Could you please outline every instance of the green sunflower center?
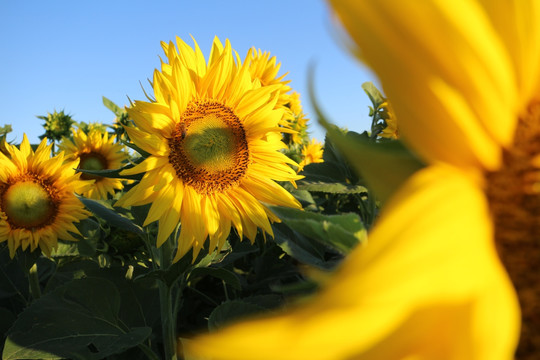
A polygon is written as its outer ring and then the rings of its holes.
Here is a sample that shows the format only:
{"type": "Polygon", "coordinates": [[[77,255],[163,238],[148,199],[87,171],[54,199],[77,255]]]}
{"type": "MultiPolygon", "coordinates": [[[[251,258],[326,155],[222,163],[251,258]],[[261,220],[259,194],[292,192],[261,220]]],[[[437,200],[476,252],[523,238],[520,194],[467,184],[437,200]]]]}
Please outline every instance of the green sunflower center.
{"type": "Polygon", "coordinates": [[[23,181],[15,183],[8,188],[4,194],[2,201],[2,207],[7,216],[8,221],[13,227],[30,229],[29,228],[41,227],[49,223],[55,212],[55,205],[48,191],[41,184],[31,181],[23,181]]]}
{"type": "Polygon", "coordinates": [[[520,341],[516,354],[516,359],[536,359],[540,351],[540,274],[538,267],[540,260],[540,198],[540,103],[533,103],[527,112],[520,117],[516,131],[514,145],[503,152],[503,165],[499,171],[486,174],[487,184],[486,192],[488,197],[495,227],[495,237],[498,253],[517,291],[522,311],[522,323],[520,341]]]}
{"type": "MultiPolygon", "coordinates": [[[[91,170],[95,171],[104,170],[108,168],[108,163],[106,158],[102,155],[98,153],[94,152],[85,153],[80,155],[79,169],[87,170],[91,170]]],[[[81,173],[81,179],[86,180],[99,179],[102,177],[86,173],[81,173]]]]}
{"type": "Polygon", "coordinates": [[[210,114],[201,119],[193,122],[186,130],[183,147],[186,154],[193,166],[197,168],[205,168],[212,172],[216,172],[226,170],[234,165],[236,150],[234,133],[222,119],[214,114],[210,114]]]}
{"type": "Polygon", "coordinates": [[[201,194],[207,194],[225,190],[238,183],[247,170],[249,162],[248,144],[243,126],[236,114],[228,107],[220,103],[212,101],[194,101],[189,104],[176,127],[172,137],[169,141],[170,152],[169,161],[175,169],[177,176],[201,194]]]}

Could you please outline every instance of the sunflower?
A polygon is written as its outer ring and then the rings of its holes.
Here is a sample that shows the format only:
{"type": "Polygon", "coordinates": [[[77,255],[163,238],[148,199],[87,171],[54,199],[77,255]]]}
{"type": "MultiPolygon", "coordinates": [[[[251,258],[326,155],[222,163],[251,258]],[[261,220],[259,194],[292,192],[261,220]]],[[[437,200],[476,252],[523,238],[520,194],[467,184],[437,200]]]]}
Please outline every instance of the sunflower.
{"type": "Polygon", "coordinates": [[[287,106],[289,107],[293,114],[299,115],[303,113],[302,104],[301,105],[300,95],[298,92],[294,92],[290,94],[290,95],[287,106]]]}
{"type": "MultiPolygon", "coordinates": [[[[427,166],[409,177],[386,204],[366,246],[355,249],[336,273],[332,282],[308,303],[274,316],[243,322],[186,343],[186,350],[193,358],[218,359],[506,359],[536,359],[540,351],[540,313],[538,309],[540,286],[538,232],[540,228],[540,53],[540,1],[425,1],[399,2],[388,0],[332,0],[331,5],[356,46],[355,51],[378,76],[400,122],[400,137],[423,158],[427,166]]],[[[349,160],[359,154],[348,153],[349,160]]]]}
{"type": "Polygon", "coordinates": [[[28,247],[33,252],[38,246],[46,256],[50,256],[52,249],[56,248],[58,238],[73,241],[77,240],[69,233],[80,234],[74,224],[90,215],[74,193],[84,191],[91,183],[87,181],[80,180],[80,174],[76,173],[74,169],[77,165],[78,161],[67,161],[62,153],[54,157],[50,157],[52,145],[47,145],[47,138],[43,139],[36,151],[33,151],[25,134],[19,148],[6,143],[8,157],[0,152],[0,242],[7,241],[12,259],[20,246],[24,252],[28,247]]]}
{"type": "Polygon", "coordinates": [[[276,85],[279,86],[279,96],[275,107],[284,107],[290,100],[290,96],[291,87],[289,86],[290,80],[283,80],[287,73],[278,77],[279,70],[281,66],[281,63],[276,63],[276,56],[270,57],[270,52],[262,52],[260,49],[250,48],[244,62],[248,64],[250,74],[252,79],[260,81],[262,86],[276,85]]]}
{"type": "MultiPolygon", "coordinates": [[[[59,149],[64,151],[67,158],[73,160],[79,160],[79,169],[88,170],[99,170],[116,169],[120,168],[127,159],[128,155],[123,146],[115,142],[115,136],[110,137],[106,131],[102,131],[97,127],[89,126],[89,130],[88,134],[81,129],[73,130],[72,139],[66,138],[59,144],[59,149]]],[[[121,180],[82,173],[81,179],[86,180],[95,180],[94,184],[81,195],[89,198],[98,199],[106,199],[109,194],[114,195],[115,191],[123,189],[123,184],[121,180]]]]}
{"type": "Polygon", "coordinates": [[[303,158],[299,165],[299,173],[307,165],[313,163],[319,163],[323,162],[323,149],[322,144],[315,139],[312,139],[310,143],[305,144],[302,149],[301,152],[303,158]]]}
{"type": "Polygon", "coordinates": [[[392,108],[388,102],[384,102],[378,109],[382,115],[382,119],[384,120],[385,127],[378,135],[379,137],[389,139],[399,139],[398,122],[392,108]]]}
{"type": "Polygon", "coordinates": [[[192,48],[177,37],[178,51],[173,43],[161,43],[169,62],[163,62],[161,70],[154,71],[153,87],[155,102],[136,101],[128,111],[136,126],[125,129],[134,143],[150,155],[141,163],[123,174],[145,173],[140,182],[117,202],[117,207],[152,203],[144,225],[159,221],[157,246],[161,246],[181,221],[181,227],[175,261],[192,249],[195,257],[208,238],[210,251],[222,247],[233,225],[240,237],[245,236],[253,242],[259,228],[273,236],[270,221],[280,221],[265,204],[301,208],[297,200],[274,181],[294,181],[300,178],[289,165],[297,165],[279,151],[284,147],[281,138],[279,123],[282,113],[276,106],[281,84],[261,86],[260,82],[251,80],[248,63],[237,64],[229,41],[224,45],[216,38],[207,64],[198,45],[192,48]]]}

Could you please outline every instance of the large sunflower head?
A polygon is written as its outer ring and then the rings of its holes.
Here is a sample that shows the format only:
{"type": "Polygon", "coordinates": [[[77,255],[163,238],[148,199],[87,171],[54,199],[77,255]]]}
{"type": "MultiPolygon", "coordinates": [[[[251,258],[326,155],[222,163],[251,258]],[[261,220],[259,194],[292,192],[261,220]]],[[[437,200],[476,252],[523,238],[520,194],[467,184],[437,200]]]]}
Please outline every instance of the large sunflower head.
{"type": "MultiPolygon", "coordinates": [[[[128,155],[123,146],[115,142],[115,136],[110,137],[106,131],[102,131],[98,128],[89,127],[88,135],[81,129],[73,130],[73,139],[65,138],[59,146],[59,149],[64,151],[67,158],[79,161],[78,169],[89,170],[99,170],[116,169],[120,168],[127,159],[128,155]]],[[[92,186],[82,193],[83,196],[96,199],[106,199],[109,194],[114,195],[115,190],[121,190],[123,187],[122,181],[118,179],[102,177],[85,173],[82,172],[81,179],[88,180],[95,180],[92,186]]]]}
{"type": "Polygon", "coordinates": [[[159,247],[182,221],[175,261],[193,248],[195,257],[208,238],[210,251],[222,246],[234,225],[239,235],[254,241],[258,227],[272,236],[270,221],[280,221],[265,204],[286,206],[299,208],[300,204],[275,181],[294,181],[300,178],[288,164],[297,165],[280,152],[283,147],[279,125],[283,110],[276,107],[282,85],[276,84],[261,86],[260,81],[253,81],[248,62],[240,63],[227,40],[225,46],[216,38],[207,64],[198,45],[192,48],[177,37],[177,47],[172,43],[162,43],[167,59],[162,63],[161,70],[155,70],[153,79],[154,101],[136,101],[128,111],[136,126],[125,128],[134,143],[150,155],[142,163],[122,173],[127,174],[145,173],[141,181],[116,203],[120,206],[152,204],[144,225],[159,220],[157,243],[159,247]]]}
{"type": "Polygon", "coordinates": [[[70,233],[80,234],[74,224],[90,215],[74,194],[83,192],[92,183],[80,179],[80,174],[75,173],[78,161],[66,161],[63,153],[51,158],[51,145],[46,146],[47,138],[43,139],[36,151],[33,151],[25,134],[20,148],[7,144],[8,157],[0,152],[0,242],[7,241],[11,258],[18,248],[34,250],[39,247],[45,255],[50,256],[51,250],[56,247],[58,239],[69,240],[76,240],[70,233]]]}

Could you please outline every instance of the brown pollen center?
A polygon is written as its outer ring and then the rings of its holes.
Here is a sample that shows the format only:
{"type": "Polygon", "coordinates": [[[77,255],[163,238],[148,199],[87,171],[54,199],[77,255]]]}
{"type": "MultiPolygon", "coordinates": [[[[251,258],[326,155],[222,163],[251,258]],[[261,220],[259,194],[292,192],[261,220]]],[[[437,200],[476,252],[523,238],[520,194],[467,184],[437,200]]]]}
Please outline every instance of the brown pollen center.
{"type": "Polygon", "coordinates": [[[169,161],[175,170],[178,177],[201,194],[210,194],[224,191],[233,186],[238,185],[247,170],[250,160],[248,145],[244,128],[238,117],[229,107],[217,102],[209,100],[197,100],[192,102],[188,105],[168,142],[170,150],[169,161]]]}
{"type": "MultiPolygon", "coordinates": [[[[108,162],[106,158],[102,154],[95,152],[90,152],[86,153],[83,153],[79,155],[80,160],[78,168],[85,170],[96,170],[94,171],[104,170],[108,168],[108,162]]],[[[82,172],[80,178],[84,180],[102,179],[102,177],[100,176],[82,172]]]]}
{"type": "Polygon", "coordinates": [[[6,183],[0,184],[0,210],[6,214],[6,220],[12,229],[38,229],[44,227],[53,223],[57,215],[60,201],[58,192],[51,182],[38,175],[28,173],[9,179],[6,183]]]}
{"type": "Polygon", "coordinates": [[[500,170],[486,174],[487,182],[487,192],[495,227],[495,237],[498,253],[511,278],[519,298],[522,315],[522,323],[520,340],[515,359],[537,359],[540,352],[540,166],[540,103],[536,102],[530,105],[526,114],[522,115],[519,119],[512,147],[503,151],[503,165],[500,170]]]}

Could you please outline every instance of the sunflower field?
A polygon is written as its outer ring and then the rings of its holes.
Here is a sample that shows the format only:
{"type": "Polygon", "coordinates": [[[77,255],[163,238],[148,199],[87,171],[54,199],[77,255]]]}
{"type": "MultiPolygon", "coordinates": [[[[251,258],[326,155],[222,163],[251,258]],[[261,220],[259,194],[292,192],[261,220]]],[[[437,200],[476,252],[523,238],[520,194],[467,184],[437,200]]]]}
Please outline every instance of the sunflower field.
{"type": "Polygon", "coordinates": [[[313,104],[315,114],[304,114],[300,97],[280,70],[280,62],[269,52],[252,47],[242,57],[228,40],[214,38],[209,55],[203,53],[194,38],[191,45],[180,38],[161,43],[162,59],[145,90],[146,97],[119,106],[103,96],[103,105],[111,111],[111,125],[78,122],[63,110],[38,117],[44,128],[40,143],[32,144],[24,134],[21,143],[10,142],[11,125],[0,126],[0,318],[2,359],[184,359],[188,360],[361,359],[534,359],[540,357],[540,247],[537,242],[540,225],[540,4],[533,1],[427,1],[417,2],[333,0],[328,2],[353,54],[374,71],[381,83],[381,91],[370,81],[360,85],[372,104],[367,110],[372,128],[357,132],[335,126],[320,109],[314,68],[310,68],[310,94],[301,94],[313,104]],[[315,120],[327,130],[324,142],[310,137],[310,122],[315,120]]]}

